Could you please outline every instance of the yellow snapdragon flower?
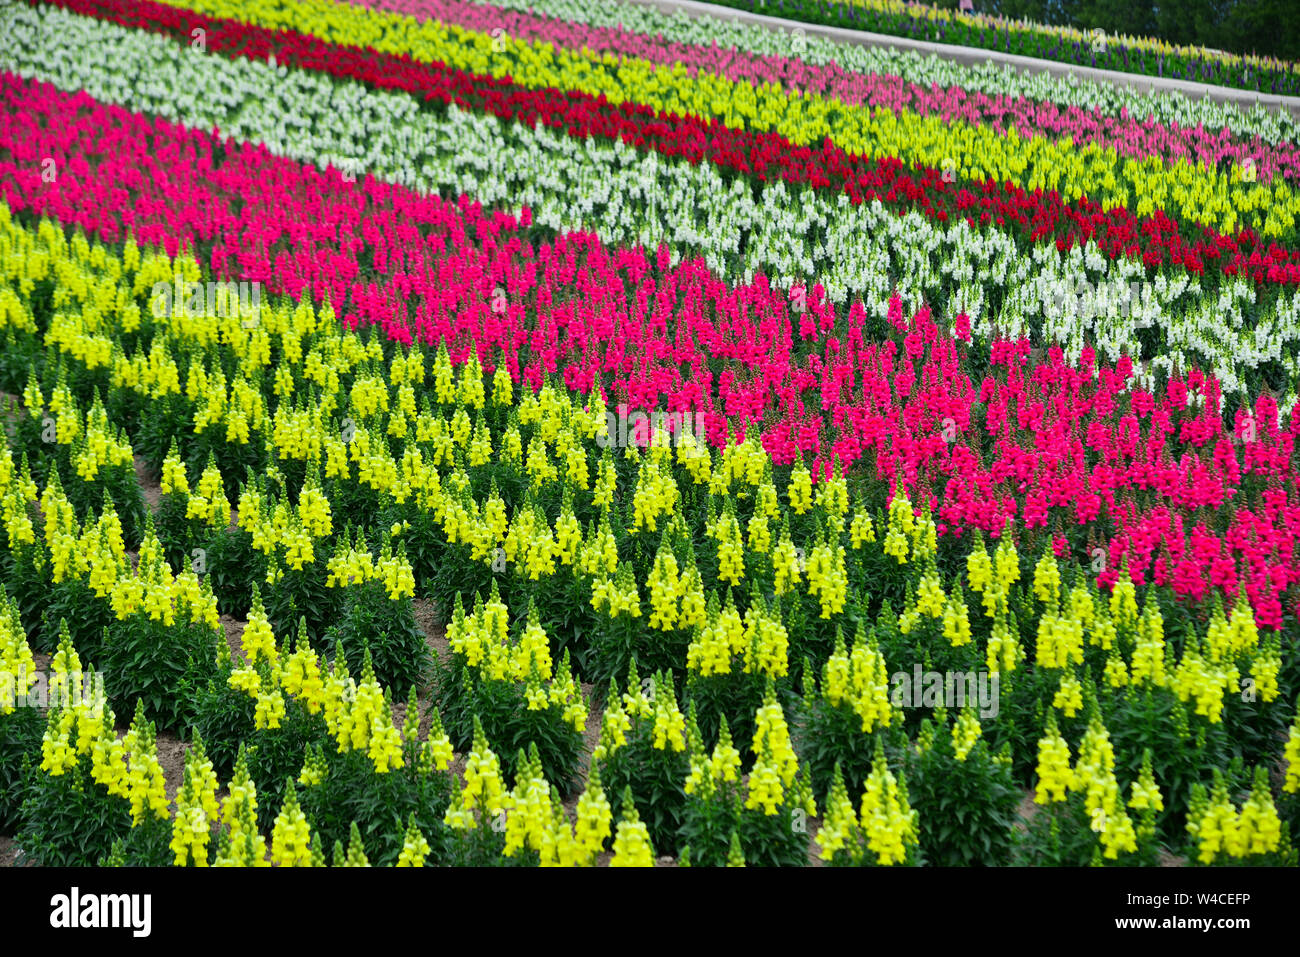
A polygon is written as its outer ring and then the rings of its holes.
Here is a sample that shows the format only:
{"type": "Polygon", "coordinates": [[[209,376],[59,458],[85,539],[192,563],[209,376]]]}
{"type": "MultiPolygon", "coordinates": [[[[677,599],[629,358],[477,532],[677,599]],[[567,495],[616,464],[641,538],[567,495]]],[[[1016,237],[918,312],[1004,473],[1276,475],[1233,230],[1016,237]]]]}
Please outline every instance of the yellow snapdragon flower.
{"type": "Polygon", "coordinates": [[[613,846],[613,853],[609,867],[651,867],[654,863],[654,854],[650,841],[647,827],[640,819],[632,799],[631,792],[629,788],[623,795],[623,812],[618,824],[613,846]]]}

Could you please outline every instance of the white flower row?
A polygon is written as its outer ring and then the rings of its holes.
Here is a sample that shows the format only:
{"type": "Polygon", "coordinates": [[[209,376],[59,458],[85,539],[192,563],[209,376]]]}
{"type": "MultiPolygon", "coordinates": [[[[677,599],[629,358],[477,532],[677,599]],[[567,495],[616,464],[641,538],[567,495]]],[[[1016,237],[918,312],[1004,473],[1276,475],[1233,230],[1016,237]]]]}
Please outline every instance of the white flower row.
{"type": "Polygon", "coordinates": [[[726,181],[718,167],[641,154],[624,144],[586,140],[452,109],[444,117],[420,108],[419,100],[314,73],[200,53],[158,35],[117,27],[51,7],[0,7],[0,67],[137,111],[262,144],[278,155],[373,175],[423,191],[468,195],[486,205],[530,206],[538,223],[559,230],[592,229],[608,244],[670,245],[674,260],[699,255],[724,281],[748,281],[760,270],[780,288],[821,281],[830,301],[842,306],[859,296],[871,314],[883,315],[896,288],[910,310],[927,301],[940,318],[967,312],[976,335],[1029,333],[1035,340],[1059,342],[1074,357],[1090,342],[1109,358],[1140,353],[1143,330],[1155,328],[1159,346],[1153,368],[1168,372],[1195,363],[1219,376],[1229,392],[1243,390],[1246,370],[1275,360],[1300,377],[1300,305],[1287,293],[1256,312],[1254,287],[1239,279],[1208,296],[1197,279],[1179,271],[1149,279],[1141,263],[1108,260],[1094,245],[1062,255],[1049,243],[1021,252],[1011,236],[992,228],[972,229],[963,221],[943,226],[914,213],[901,216],[877,203],[853,206],[845,195],[832,196],[778,182],[763,185],[756,200],[747,180],[726,181]]]}
{"type": "Polygon", "coordinates": [[[737,49],[757,54],[796,57],[816,66],[833,62],[855,73],[896,75],[919,85],[961,86],[969,92],[981,92],[991,96],[1025,97],[1117,115],[1126,107],[1129,114],[1143,120],[1152,115],[1160,122],[1218,130],[1226,126],[1236,135],[1259,135],[1267,144],[1294,142],[1300,133],[1300,124],[1289,113],[1256,106],[1248,111],[1203,99],[1194,99],[1175,92],[1140,92],[1124,87],[1072,77],[1062,80],[1045,71],[1034,73],[988,62],[977,66],[962,65],[938,56],[832,41],[818,36],[777,31],[723,17],[693,17],[678,11],[667,13],[647,5],[621,0],[492,0],[492,5],[598,27],[621,27],[628,31],[673,42],[737,49]]]}

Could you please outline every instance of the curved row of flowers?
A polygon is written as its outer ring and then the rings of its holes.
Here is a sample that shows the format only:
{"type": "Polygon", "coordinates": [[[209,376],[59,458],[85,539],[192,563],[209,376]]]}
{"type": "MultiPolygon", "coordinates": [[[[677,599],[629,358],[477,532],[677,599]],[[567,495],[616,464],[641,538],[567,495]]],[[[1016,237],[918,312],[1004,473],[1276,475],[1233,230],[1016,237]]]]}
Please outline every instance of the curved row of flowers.
{"type": "MultiPolygon", "coordinates": [[[[1168,257],[1198,271],[1236,245],[1237,234],[1259,233],[1265,240],[1294,244],[1300,195],[1283,183],[1244,182],[1240,170],[1219,171],[1181,161],[1131,160],[1094,145],[1082,148],[959,121],[882,108],[870,111],[815,94],[733,81],[713,73],[661,67],[640,59],[574,51],[353,6],[342,0],[266,0],[253,6],[219,0],[168,0],[162,6],[230,19],[251,25],[307,31],[319,39],[431,65],[429,92],[438,90],[441,63],[452,69],[452,89],[484,88],[458,72],[509,80],[512,87],[551,95],[539,111],[565,116],[572,131],[608,132],[608,123],[594,126],[553,94],[585,93],[581,113],[639,113],[645,108],[681,138],[695,125],[717,143],[696,153],[748,173],[794,176],[846,191],[856,200],[921,188],[915,198],[923,209],[936,202],[943,215],[967,215],[942,196],[969,188],[989,219],[1018,224],[1031,238],[1074,241],[1096,234],[1111,256],[1155,253],[1143,233],[1175,229],[1168,257]],[[897,162],[930,173],[909,184],[898,184],[871,174],[897,162]],[[1045,220],[1025,214],[1028,205],[1045,220]]],[[[187,42],[195,25],[211,31],[215,25],[158,16],[155,4],[140,0],[61,0],[73,7],[168,29],[187,42]]],[[[292,63],[299,61],[287,36],[266,38],[292,63]]],[[[632,133],[654,143],[656,138],[643,127],[632,133]]],[[[529,106],[521,103],[514,110],[527,116],[529,106]]],[[[1231,264],[1242,269],[1245,256],[1231,264]]]]}
{"type": "MultiPolygon", "coordinates": [[[[923,87],[958,87],[973,93],[1050,103],[1112,117],[1151,117],[1175,132],[1229,129],[1234,136],[1258,138],[1270,146],[1285,146],[1297,139],[1297,120],[1289,113],[1260,106],[1248,111],[1202,98],[1191,98],[1175,92],[1139,92],[1129,87],[1077,78],[1058,79],[1046,71],[1035,73],[987,62],[981,66],[959,65],[941,57],[887,48],[835,42],[822,37],[776,31],[718,16],[695,17],[628,0],[611,0],[595,5],[578,0],[497,0],[492,5],[473,3],[478,6],[539,13],[557,20],[604,29],[623,30],[667,42],[707,48],[713,45],[765,57],[793,57],[814,67],[837,67],[866,76],[877,75],[904,77],[923,87]]],[[[383,0],[401,12],[419,13],[437,0],[383,0]]]]}
{"type": "MultiPolygon", "coordinates": [[[[274,58],[276,51],[290,60],[387,87],[417,91],[438,102],[464,104],[532,124],[540,122],[569,130],[570,135],[621,138],[644,148],[697,161],[705,159],[763,181],[770,175],[825,188],[842,189],[855,204],[879,198],[901,210],[914,208],[942,223],[958,216],[972,225],[993,223],[1016,232],[1031,243],[1054,243],[1062,252],[1093,238],[1110,259],[1139,256],[1149,269],[1169,261],[1199,275],[1211,262],[1210,279],[1248,272],[1257,283],[1300,283],[1300,254],[1273,245],[1265,252],[1248,229],[1233,237],[1200,228],[1201,238],[1185,239],[1178,224],[1159,212],[1140,220],[1124,209],[1105,210],[1085,198],[1067,206],[1055,192],[1029,194],[1012,184],[989,181],[951,190],[937,168],[908,172],[895,158],[871,162],[849,156],[828,141],[820,151],[795,146],[776,134],[750,134],[674,114],[656,114],[650,108],[627,103],[615,108],[604,100],[571,91],[515,89],[509,80],[497,81],[443,68],[440,64],[413,66],[407,60],[348,47],[324,47],[312,37],[203,19],[213,44],[239,46],[248,55],[274,58]]],[[[154,15],[145,16],[143,21],[178,34],[187,29],[196,14],[154,15]]],[[[168,8],[145,4],[135,5],[157,11],[168,8]]]]}
{"type": "MultiPolygon", "coordinates": [[[[1300,787],[1300,727],[1282,744],[1295,688],[1294,613],[1279,619],[1265,591],[1294,585],[1285,565],[1239,592],[1229,612],[1215,597],[1200,623],[1164,604],[1173,590],[1198,603],[1184,574],[1136,588],[1134,562],[1096,588],[1084,566],[1054,554],[1049,538],[1002,534],[996,547],[958,545],[897,491],[874,514],[860,476],[780,468],[748,437],[712,452],[683,433],[669,444],[652,422],[617,453],[598,440],[606,423],[599,394],[571,395],[549,383],[521,391],[504,363],[491,372],[471,357],[456,370],[447,351],[392,349],[345,331],[307,302],[262,301],[251,318],[155,308],[153,279],[204,280],[196,265],[127,244],[119,253],[48,226],[28,231],[3,221],[6,280],[46,294],[7,312],[5,388],[27,373],[16,445],[0,456],[0,495],[7,520],[0,572],[15,597],[0,616],[3,659],[31,660],[24,631],[56,653],[56,676],[103,664],[112,707],[129,706],[154,665],[188,655],[197,698],[185,701],[174,673],[118,747],[101,698],[52,708],[44,735],[20,739],[44,759],[23,785],[19,843],[47,862],[81,861],[100,848],[118,863],[258,863],[269,848],[276,864],[322,862],[324,846],[360,861],[590,863],[613,836],[614,863],[649,863],[652,847],[702,863],[804,863],[809,847],[807,819],[826,807],[820,854],[835,863],[961,863],[966,857],[1046,863],[1152,862],[1161,843],[1208,863],[1293,863],[1284,798],[1300,787]],[[415,590],[451,607],[448,659],[437,668],[437,711],[423,717],[413,690],[401,721],[387,704],[421,673],[415,658],[388,653],[408,630],[415,590]],[[924,668],[985,669],[1002,680],[1002,698],[953,705],[900,692],[896,674],[924,668]],[[153,720],[202,735],[172,817],[152,753],[153,720]],[[590,776],[579,783],[575,740],[587,709],[570,667],[611,686],[590,776]],[[128,431],[164,478],[158,517],[140,512],[128,431]],[[320,653],[342,591],[348,595],[344,622],[370,615],[369,650],[345,626],[332,664],[320,653]],[[234,599],[249,622],[235,661],[215,625],[213,604],[234,599]],[[963,809],[971,841],[954,840],[944,790],[956,779],[983,781],[963,809]],[[1019,785],[1033,784],[1041,815],[1018,851],[1010,818],[1019,785]],[[105,810],[95,831],[64,831],[76,790],[105,810]],[[558,815],[560,792],[580,793],[578,823],[558,815]],[[1276,801],[1265,770],[1278,759],[1289,769],[1276,801]],[[447,774],[453,746],[468,752],[463,777],[447,774]],[[211,560],[201,579],[187,561],[196,546],[211,560]],[[238,482],[239,524],[230,526],[230,480],[238,482]],[[231,781],[229,810],[214,801],[218,779],[231,781]],[[129,568],[125,545],[139,543],[138,568],[129,568]],[[133,653],[143,642],[155,652],[142,667],[133,653]],[[190,355],[184,386],[173,356],[190,355]],[[41,438],[48,405],[55,441],[41,438]],[[42,490],[21,460],[43,470],[42,490]]],[[[1254,565],[1264,544],[1291,550],[1295,512],[1271,490],[1262,522],[1229,504],[1235,525],[1222,543],[1254,565]]],[[[1110,370],[1083,384],[1055,363],[1023,370],[1042,388],[1082,389],[1091,442],[1112,418],[1110,370]]],[[[950,367],[933,329],[918,316],[899,353],[950,367]]],[[[1243,467],[1296,479],[1271,453],[1273,425],[1243,467]]],[[[1154,424],[1185,395],[1132,401],[1154,424]]],[[[1195,535],[1179,563],[1206,561],[1208,538],[1195,535]]],[[[991,388],[1023,389],[1017,361],[991,388]]],[[[1214,584],[1230,591],[1231,560],[1213,567],[1214,584]]],[[[1187,445],[1198,445],[1196,421],[1183,421],[1187,445]]]]}
{"type": "Polygon", "coordinates": [[[1258,137],[1235,137],[1227,127],[1181,126],[1135,116],[1126,108],[1113,115],[1100,110],[1061,109],[1050,101],[970,91],[956,84],[940,88],[886,73],[858,73],[840,63],[812,63],[796,55],[758,55],[713,41],[707,45],[684,44],[618,27],[598,27],[467,0],[373,0],[365,5],[426,19],[435,19],[494,36],[508,35],[575,51],[585,49],[634,57],[661,65],[682,64],[689,71],[712,73],[753,85],[772,83],[791,91],[812,92],[854,106],[878,107],[986,126],[1001,134],[1013,126],[1021,136],[1041,135],[1056,143],[1066,138],[1078,149],[1093,144],[1131,158],[1158,157],[1166,162],[1184,161],[1217,169],[1235,164],[1240,172],[1269,184],[1278,175],[1293,183],[1300,182],[1300,152],[1292,142],[1270,143],[1258,137]]]}
{"type": "MultiPolygon", "coordinates": [[[[845,336],[799,328],[755,302],[768,348],[739,348],[758,333],[735,318],[715,324],[686,315],[693,351],[678,339],[673,364],[653,364],[647,375],[617,347],[570,351],[540,332],[567,311],[543,305],[569,296],[566,282],[552,276],[534,301],[536,328],[513,308],[493,322],[495,336],[484,335],[463,320],[424,327],[439,348],[434,379],[452,376],[451,344],[472,382],[476,368],[491,368],[497,407],[520,378],[551,405],[544,368],[590,393],[579,430],[594,439],[607,418],[603,389],[640,414],[665,406],[695,423],[689,448],[677,442],[677,456],[698,483],[708,447],[740,443],[739,455],[768,457],[776,468],[793,467],[790,496],[837,487],[841,469],[876,489],[913,489],[936,516],[935,535],[944,542],[973,528],[995,535],[1011,522],[1041,538],[1050,527],[1055,553],[1106,544],[1099,582],[1154,580],[1201,601],[1212,588],[1245,588],[1260,624],[1280,625],[1284,593],[1300,576],[1293,545],[1300,512],[1289,502],[1298,481],[1292,469],[1296,418],[1283,425],[1267,396],[1237,415],[1231,436],[1222,430],[1218,384],[1196,372],[1155,394],[1130,386],[1131,363],[1095,368],[1089,353],[1078,370],[1064,365],[1058,350],[1030,369],[1028,341],[994,343],[989,375],[977,386],[960,368],[969,357],[959,339],[942,334],[924,309],[906,323],[897,301],[890,304],[883,347],[864,342],[865,313],[858,309],[845,336]],[[677,376],[676,365],[722,365],[715,390],[677,376]],[[1206,508],[1219,508],[1222,536],[1200,518],[1206,508]],[[820,339],[814,352],[801,357],[799,340],[820,339]],[[861,394],[844,386],[861,373],[861,394]]],[[[74,362],[152,406],[183,392],[177,361],[213,337],[234,336],[243,365],[231,381],[221,369],[190,366],[183,393],[194,403],[193,434],[225,435],[222,473],[210,465],[201,488],[207,499],[220,501],[218,485],[237,481],[241,463],[257,464],[258,434],[289,444],[299,460],[318,446],[339,463],[361,428],[389,404],[366,378],[334,412],[352,424],[338,443],[320,413],[270,411],[255,396],[272,341],[266,304],[253,305],[250,319],[176,310],[149,280],[200,276],[197,266],[185,257],[173,264],[128,242],[122,257],[140,274],[115,309],[53,316],[45,339],[74,362]],[[125,301],[152,288],[151,309],[172,320],[174,346],[130,347],[114,330],[115,312],[130,327],[146,318],[125,301]]],[[[27,371],[37,313],[17,301],[8,311],[10,389],[24,381],[28,441],[48,404],[55,441],[67,445],[86,433],[87,450],[72,449],[78,470],[94,476],[97,458],[122,464],[111,430],[98,406],[80,428],[78,406],[65,384],[43,385],[27,371]]],[[[388,421],[356,447],[370,485],[399,495],[390,485],[420,463],[392,456],[381,436],[405,437],[408,428],[388,421]]],[[[17,256],[57,241],[43,224],[40,243],[27,231],[13,229],[15,286],[27,294],[51,275],[41,259],[17,256]]],[[[564,453],[565,480],[549,459],[531,455],[526,466],[538,490],[555,481],[612,480],[611,464],[582,463],[564,453]]],[[[629,353],[664,354],[667,329],[659,318],[629,316],[629,353]]],[[[637,481],[636,523],[655,523],[665,485],[644,471],[637,481]]],[[[661,295],[694,294],[698,277],[680,269],[663,277],[661,295]]],[[[470,439],[468,417],[436,445],[439,461],[470,439]]],[[[589,255],[581,285],[608,289],[608,265],[589,255]]],[[[178,484],[163,461],[162,436],[151,428],[152,456],[166,492],[178,484]]],[[[470,458],[486,456],[503,440],[476,428],[470,458]]],[[[464,516],[462,531],[478,543],[496,518],[464,516]]],[[[619,435],[648,440],[634,420],[611,429],[606,447],[619,435]]],[[[82,295],[111,302],[111,290],[88,282],[82,295]]],[[[482,262],[459,261],[472,289],[482,262]]],[[[532,521],[527,510],[497,513],[501,521],[532,521]]],[[[312,380],[327,385],[330,372],[312,360],[312,380]]],[[[276,373],[276,394],[289,395],[288,373],[276,373]]],[[[241,516],[263,513],[255,501],[240,501],[241,516]]],[[[470,212],[460,224],[470,231],[484,224],[470,212]]],[[[180,512],[208,516],[190,500],[180,512]]],[[[218,507],[213,525],[222,527],[229,513],[218,507]]],[[[416,408],[414,395],[400,398],[401,409],[416,408]]],[[[731,546],[720,539],[718,561],[731,546]]]]}
{"type": "Polygon", "coordinates": [[[789,18],[918,39],[929,40],[1142,75],[1160,76],[1249,90],[1293,95],[1300,92],[1300,64],[1275,57],[1233,54],[1192,45],[1177,45],[1156,37],[1110,36],[1100,29],[1087,30],[957,10],[903,0],[848,0],[843,4],[824,4],[807,0],[705,0],[726,7],[738,7],[789,18]]]}
{"type": "MultiPolygon", "coordinates": [[[[8,69],[129,108],[267,146],[275,153],[322,166],[331,163],[424,191],[442,190],[513,210],[528,206],[535,221],[557,230],[594,228],[607,245],[668,243],[674,263],[698,254],[720,279],[747,284],[758,273],[773,276],[780,289],[807,288],[814,276],[837,307],[860,297],[870,312],[883,313],[895,288],[913,312],[924,302],[950,321],[964,313],[975,336],[1034,334],[1062,344],[1073,361],[1089,343],[1113,361],[1122,353],[1152,358],[1152,374],[1166,374],[1197,365],[1221,378],[1228,393],[1259,389],[1255,370],[1272,362],[1295,382],[1300,323],[1293,295],[1263,301],[1241,278],[1208,297],[1198,281],[1159,273],[1151,282],[1142,266],[1076,247],[1063,256],[1044,246],[1024,256],[1007,235],[988,226],[972,230],[964,221],[940,227],[913,213],[899,219],[877,203],[856,206],[777,183],[764,186],[757,198],[739,182],[727,183],[713,164],[658,161],[618,142],[606,146],[451,108],[445,117],[420,110],[414,100],[352,83],[337,85],[318,73],[194,53],[161,37],[53,10],[38,21],[19,6],[7,33],[17,41],[0,60],[8,69]]],[[[46,156],[61,168],[73,156],[59,152],[46,156]]],[[[40,165],[26,168],[29,180],[39,181],[40,165]]],[[[1283,410],[1294,401],[1288,387],[1283,410]]]]}

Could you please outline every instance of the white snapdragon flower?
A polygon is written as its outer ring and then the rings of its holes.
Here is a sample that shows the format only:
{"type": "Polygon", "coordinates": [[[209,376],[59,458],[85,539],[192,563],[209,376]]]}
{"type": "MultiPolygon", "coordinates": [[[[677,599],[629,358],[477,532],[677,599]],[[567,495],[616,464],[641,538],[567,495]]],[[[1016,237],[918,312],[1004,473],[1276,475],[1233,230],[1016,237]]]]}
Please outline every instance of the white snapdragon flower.
{"type": "Polygon", "coordinates": [[[562,132],[449,109],[444,116],[422,111],[415,99],[314,73],[192,52],[167,38],[44,7],[0,7],[0,62],[5,68],[141,112],[156,113],[197,128],[216,128],[231,139],[259,141],[275,154],[444,195],[467,194],[486,204],[530,205],[539,224],[555,230],[594,229],[606,244],[639,243],[651,250],[668,241],[674,263],[698,255],[727,282],[746,282],[759,271],[783,284],[822,282],[829,301],[841,307],[860,297],[871,311],[882,312],[896,287],[910,311],[924,302],[943,304],[946,318],[965,310],[976,336],[1034,331],[1076,349],[1091,340],[1109,357],[1142,352],[1141,331],[1156,328],[1159,353],[1178,349],[1235,390],[1247,369],[1272,361],[1293,369],[1300,336],[1300,300],[1287,290],[1259,305],[1254,284],[1240,277],[1220,283],[1216,296],[1205,296],[1199,279],[1184,272],[1160,273],[1150,280],[1141,263],[1104,258],[1093,243],[1062,256],[1050,242],[1021,251],[1010,234],[958,220],[945,226],[912,211],[901,217],[877,201],[854,206],[843,193],[825,194],[779,181],[763,185],[756,199],[748,181],[725,182],[718,168],[639,153],[622,142],[575,141],[562,132]]]}
{"type": "Polygon", "coordinates": [[[625,0],[604,0],[596,5],[585,0],[493,0],[499,6],[592,26],[620,28],[649,37],[661,35],[670,42],[737,49],[761,55],[796,56],[808,64],[824,65],[833,61],[848,71],[865,75],[882,74],[904,77],[922,87],[960,85],[970,94],[983,93],[992,96],[1025,97],[1069,107],[1098,110],[1115,117],[1123,110],[1138,118],[1153,116],[1161,123],[1218,130],[1225,126],[1238,136],[1257,136],[1270,145],[1294,142],[1300,137],[1300,124],[1291,114],[1258,106],[1248,110],[1163,89],[1142,93],[1126,86],[1085,80],[1073,75],[1063,80],[1045,70],[1031,72],[987,62],[974,66],[958,64],[934,55],[831,41],[815,35],[804,35],[798,51],[782,32],[719,17],[692,17],[625,0]]]}

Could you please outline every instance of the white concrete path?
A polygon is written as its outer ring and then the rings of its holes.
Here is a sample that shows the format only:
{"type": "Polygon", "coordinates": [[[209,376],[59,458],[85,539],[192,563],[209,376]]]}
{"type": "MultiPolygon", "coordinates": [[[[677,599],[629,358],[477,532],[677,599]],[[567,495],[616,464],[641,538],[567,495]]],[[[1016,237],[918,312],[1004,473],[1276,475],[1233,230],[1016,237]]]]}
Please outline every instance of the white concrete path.
{"type": "Polygon", "coordinates": [[[1209,98],[1217,102],[1231,103],[1248,110],[1257,103],[1273,109],[1285,110],[1300,119],[1300,97],[1289,97],[1209,85],[1183,80],[1071,65],[1053,61],[970,47],[924,41],[784,19],[694,0],[633,0],[666,12],[680,12],[693,17],[710,16],[716,19],[733,20],[781,31],[802,29],[806,35],[823,37],[836,42],[885,47],[939,56],[964,65],[977,65],[990,61],[1037,73],[1045,71],[1062,78],[1070,76],[1130,87],[1139,92],[1152,90],[1178,92],[1190,98],[1209,98]]]}

